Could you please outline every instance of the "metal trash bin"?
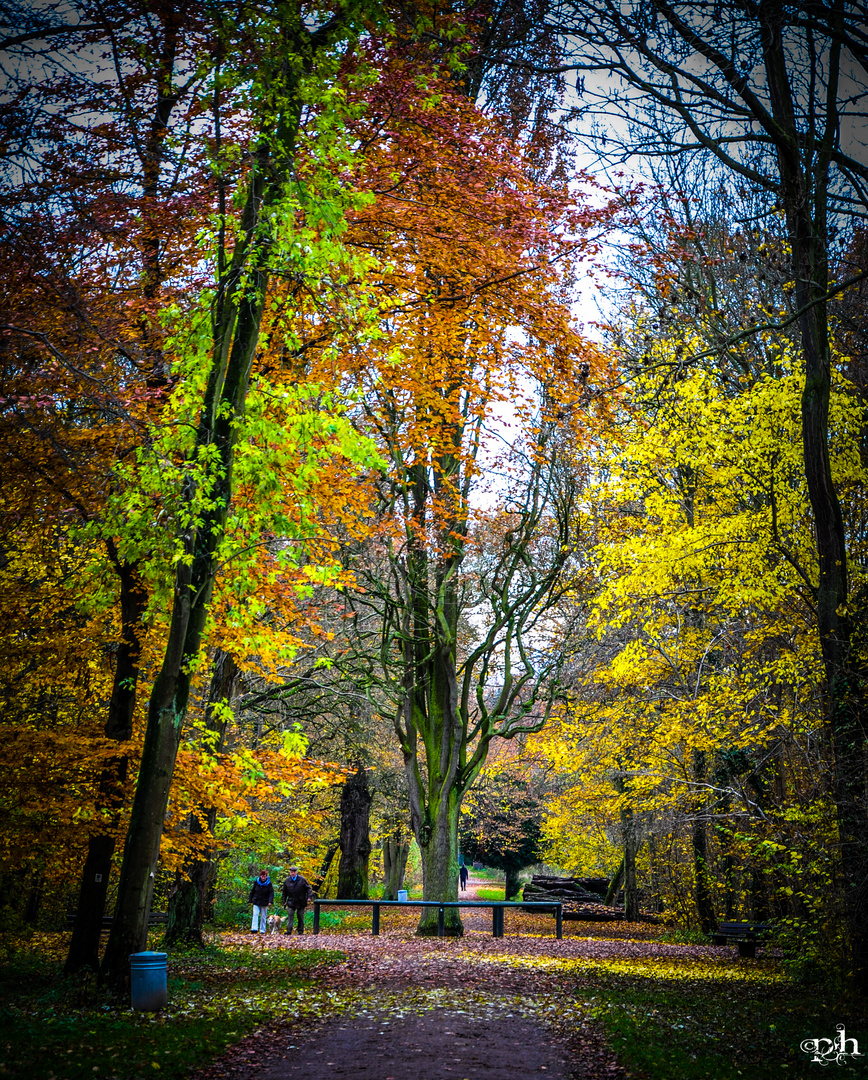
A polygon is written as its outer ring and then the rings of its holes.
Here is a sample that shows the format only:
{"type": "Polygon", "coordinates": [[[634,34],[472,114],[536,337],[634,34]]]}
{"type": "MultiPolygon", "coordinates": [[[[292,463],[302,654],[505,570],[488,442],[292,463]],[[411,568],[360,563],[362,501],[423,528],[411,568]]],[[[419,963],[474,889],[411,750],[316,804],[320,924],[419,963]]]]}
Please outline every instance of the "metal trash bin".
{"type": "Polygon", "coordinates": [[[167,1006],[167,953],[161,952],[147,951],[130,955],[131,977],[131,1005],[134,1010],[155,1012],[167,1006]]]}

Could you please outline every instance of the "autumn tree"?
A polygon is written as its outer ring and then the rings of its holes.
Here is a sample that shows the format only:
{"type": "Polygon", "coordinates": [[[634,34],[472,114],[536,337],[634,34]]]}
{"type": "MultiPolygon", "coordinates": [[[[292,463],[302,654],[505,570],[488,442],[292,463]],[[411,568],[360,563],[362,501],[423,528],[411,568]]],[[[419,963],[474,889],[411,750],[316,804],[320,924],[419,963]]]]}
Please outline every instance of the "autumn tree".
{"type": "MultiPolygon", "coordinates": [[[[203,81],[192,57],[203,46],[203,22],[189,9],[143,11],[78,5],[62,14],[32,10],[10,9],[2,59],[11,98],[2,118],[9,136],[2,180],[4,307],[2,318],[5,383],[10,395],[4,400],[4,472],[12,495],[5,539],[11,550],[22,550],[29,523],[46,522],[64,559],[79,565],[101,552],[114,576],[119,623],[105,647],[111,660],[101,723],[106,739],[127,744],[132,734],[136,686],[142,659],[143,615],[149,593],[135,561],[120,555],[113,536],[72,539],[72,532],[99,517],[107,492],[119,483],[110,470],[139,444],[167,385],[156,308],[159,302],[177,302],[187,288],[201,288],[196,260],[188,257],[195,248],[196,213],[204,195],[203,156],[191,145],[170,151],[165,143],[172,118],[185,125],[203,81]],[[120,85],[99,75],[101,45],[109,40],[121,71],[143,32],[154,46],[120,85]],[[184,82],[172,81],[174,67],[187,68],[184,82]],[[79,59],[71,71],[67,61],[72,53],[79,59]],[[118,28],[129,17],[129,34],[118,28]]],[[[122,748],[111,758],[103,758],[96,813],[89,817],[91,832],[70,956],[71,967],[96,966],[100,926],[119,821],[118,815],[129,759],[122,748]]],[[[91,696],[88,712],[96,709],[102,690],[91,696]]],[[[77,620],[89,619],[75,602],[77,620]]]]}
{"type": "MultiPolygon", "coordinates": [[[[557,301],[572,254],[584,245],[595,215],[571,208],[567,194],[528,179],[518,146],[445,85],[435,108],[421,108],[417,92],[400,70],[374,101],[370,122],[383,123],[384,135],[370,142],[367,182],[377,197],[370,209],[353,215],[348,241],[379,253],[385,269],[379,284],[386,311],[378,337],[332,365],[326,374],[356,389],[360,430],[373,434],[389,466],[370,488],[379,517],[377,541],[348,549],[357,588],[346,589],[350,646],[332,659],[350,684],[368,688],[375,706],[391,717],[404,756],[414,833],[422,851],[426,898],[456,896],[458,812],[461,798],[479,772],[493,738],[510,738],[543,723],[557,692],[558,655],[548,636],[547,616],[568,584],[577,539],[570,524],[577,486],[565,462],[572,452],[567,430],[579,446],[588,393],[584,384],[598,368],[595,352],[573,331],[568,310],[557,301]],[[473,507],[486,467],[497,479],[499,509],[486,513],[473,507]],[[498,449],[497,412],[513,407],[519,432],[508,449],[498,449]]],[[[449,915],[450,932],[461,931],[457,915],[449,915]]],[[[432,933],[432,923],[424,915],[419,930],[432,933]]]]}
{"type": "MultiPolygon", "coordinates": [[[[680,159],[651,167],[658,184],[624,214],[621,222],[632,241],[622,249],[616,273],[623,282],[622,300],[606,321],[607,342],[616,350],[620,366],[631,383],[632,405],[652,424],[679,396],[678,385],[690,370],[703,369],[723,398],[736,400],[764,378],[780,378],[782,350],[791,354],[796,327],[773,334],[743,335],[759,316],[774,321],[780,313],[791,314],[793,307],[784,254],[785,244],[777,217],[763,214],[764,197],[728,192],[705,162],[688,163],[680,159]],[[643,380],[643,373],[669,355],[675,362],[691,354],[697,357],[664,382],[643,380]],[[722,342],[732,343],[718,352],[722,342]]],[[[690,821],[694,895],[702,927],[708,932],[717,922],[709,883],[712,818],[707,803],[698,799],[690,821]]],[[[619,814],[623,839],[628,898],[637,844],[630,842],[635,816],[627,798],[629,783],[621,772],[612,777],[622,798],[619,814]]],[[[691,519],[699,510],[695,497],[702,478],[690,464],[679,473],[685,515],[691,519]]],[[[704,784],[715,765],[707,750],[696,750],[691,761],[697,785],[704,784]]],[[[681,617],[701,632],[709,618],[700,604],[681,608],[681,617]]],[[[703,661],[690,679],[701,688],[710,670],[703,661]]],[[[692,581],[693,595],[701,596],[706,584],[700,575],[692,581]]],[[[629,770],[629,753],[620,768],[629,770]]],[[[761,514],[761,496],[753,509],[761,514]]]]}
{"type": "MultiPolygon", "coordinates": [[[[801,401],[803,461],[816,533],[816,630],[823,654],[828,731],[835,748],[834,781],[843,878],[848,882],[849,929],[856,980],[863,989],[868,981],[868,941],[863,913],[868,882],[868,823],[864,809],[865,771],[863,701],[864,659],[853,645],[860,617],[851,608],[853,566],[831,464],[830,401],[832,374],[828,312],[830,299],[848,287],[848,282],[830,279],[830,245],[834,230],[865,212],[864,184],[866,167],[852,133],[865,104],[863,8],[846,2],[793,8],[772,0],[738,6],[672,5],[662,0],[639,4],[589,0],[566,0],[550,5],[546,22],[561,33],[571,56],[557,71],[576,71],[584,130],[604,159],[622,161],[636,154],[651,158],[677,154],[714,156],[726,176],[761,189],[785,217],[789,267],[804,364],[804,381],[801,401]],[[618,91],[611,92],[609,78],[617,79],[618,91]]],[[[761,321],[743,331],[751,337],[769,324],[761,321]]]]}
{"type": "MultiPolygon", "coordinates": [[[[301,12],[279,9],[271,18],[255,17],[262,49],[253,83],[254,99],[259,101],[254,157],[245,184],[243,204],[231,252],[218,246],[216,292],[209,306],[210,329],[202,399],[195,413],[195,437],[185,464],[189,479],[181,491],[179,548],[166,650],[150,696],[146,737],[121,872],[118,908],[103,966],[115,983],[124,976],[127,954],[144,942],[163,815],[190,691],[191,667],[200,651],[233,491],[233,470],[247,402],[249,382],[264,316],[269,275],[277,268],[297,264],[299,244],[328,243],[334,224],[324,218],[316,200],[330,193],[336,207],[339,192],[333,183],[324,190],[288,188],[287,179],[301,169],[297,155],[305,110],[321,106],[317,88],[334,76],[327,57],[357,29],[350,13],[341,11],[312,29],[301,12]]],[[[307,183],[323,183],[315,164],[307,183]]],[[[329,258],[322,248],[316,256],[329,258]]]]}
{"type": "MultiPolygon", "coordinates": [[[[828,843],[830,816],[821,739],[821,655],[814,631],[811,583],[816,566],[808,496],[801,470],[796,403],[801,381],[798,350],[769,332],[763,342],[776,361],[736,395],[716,371],[694,371],[673,382],[660,373],[637,379],[638,398],[622,431],[626,441],[600,460],[606,471],[593,499],[600,499],[599,589],[593,618],[607,656],[547,743],[552,762],[576,775],[576,785],[562,797],[557,817],[629,819],[677,856],[664,872],[670,883],[668,898],[682,917],[712,925],[719,911],[767,918],[774,909],[797,920],[818,909],[812,891],[829,871],[816,862],[828,843]],[[694,897],[688,913],[680,897],[688,890],[694,897]]],[[[861,424],[858,406],[844,383],[832,398],[834,427],[833,458],[835,482],[848,499],[864,499],[864,473],[853,436],[861,424]]],[[[652,344],[651,356],[665,359],[673,344],[652,344]]],[[[834,890],[823,901],[829,913],[835,910],[834,890]]],[[[653,849],[640,857],[650,873],[653,849]]],[[[683,345],[695,352],[696,339],[683,345]]]]}
{"type": "Polygon", "coordinates": [[[544,773],[537,764],[518,755],[511,760],[501,753],[500,759],[487,763],[463,801],[459,823],[460,848],[464,858],[505,871],[505,899],[509,900],[515,897],[519,889],[519,874],[524,868],[540,861],[542,857],[542,825],[549,793],[544,773]]]}
{"type": "MultiPolygon", "coordinates": [[[[337,258],[349,158],[341,146],[340,98],[327,98],[339,67],[339,45],[351,41],[361,22],[348,7],[308,24],[304,12],[283,7],[272,13],[244,10],[229,24],[215,11],[77,11],[68,26],[36,15],[5,46],[52,54],[51,63],[29,66],[17,52],[10,64],[24,103],[54,98],[45,137],[27,158],[46,197],[25,205],[40,229],[13,234],[21,277],[50,298],[36,310],[24,307],[5,327],[12,340],[36,343],[50,363],[97,390],[124,430],[107,432],[115,452],[105,463],[98,509],[79,503],[81,540],[115,548],[117,567],[130,566],[133,585],[146,578],[161,660],[151,691],[147,726],[121,873],[118,908],[104,966],[113,983],[123,982],[129,952],[142,947],[170,786],[207,619],[225,608],[213,588],[224,562],[234,570],[236,628],[250,623],[246,575],[263,545],[264,507],[289,488],[303,517],[300,476],[291,463],[281,483],[269,480],[293,455],[307,477],[349,432],[338,423],[314,450],[317,400],[288,385],[277,391],[249,381],[264,317],[269,341],[284,350],[304,347],[288,325],[287,307],[267,310],[265,294],[273,273],[322,275],[337,258]],[[52,280],[50,291],[21,254],[63,231],[66,245],[99,235],[82,260],[58,264],[83,269],[64,294],[52,280]],[[71,82],[61,75],[65,49],[75,47],[81,61],[71,82]],[[80,318],[69,325],[58,318],[68,295],[80,318]],[[136,425],[130,406],[143,398],[153,406],[136,425]],[[102,78],[100,54],[105,41],[115,75],[102,78]],[[92,351],[115,380],[94,377],[92,351]],[[42,97],[24,92],[46,70],[42,97]],[[91,127],[102,142],[98,150],[86,138],[91,127]],[[120,296],[128,277],[142,285],[120,296]],[[141,37],[154,45],[142,62],[141,37]],[[101,165],[90,169],[92,151],[101,165]],[[58,175],[67,185],[51,188],[58,175]]],[[[286,536],[281,553],[272,539],[274,563],[286,562],[300,536],[294,514],[281,511],[267,525],[286,536]]],[[[127,734],[135,692],[135,670],[118,663],[127,734]]],[[[92,608],[116,598],[95,589],[92,608]]],[[[134,661],[139,641],[128,642],[134,661]]]]}

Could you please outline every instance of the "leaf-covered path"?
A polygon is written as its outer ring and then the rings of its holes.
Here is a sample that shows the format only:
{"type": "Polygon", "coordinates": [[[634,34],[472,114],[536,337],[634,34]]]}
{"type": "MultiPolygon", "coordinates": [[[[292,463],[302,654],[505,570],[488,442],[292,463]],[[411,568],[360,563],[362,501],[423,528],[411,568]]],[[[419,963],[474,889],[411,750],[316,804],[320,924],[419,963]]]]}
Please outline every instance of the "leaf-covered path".
{"type": "MultiPolygon", "coordinates": [[[[371,910],[323,914],[330,931],[314,938],[215,931],[204,949],[172,949],[168,959],[168,1007],[156,1014],[137,1012],[108,995],[92,978],[66,979],[61,973],[69,932],[46,931],[0,944],[0,1076],[25,1080],[138,1080],[161,1075],[170,1080],[314,1080],[345,1076],[368,1080],[504,1080],[528,1076],[580,1080],[632,1077],[641,1080],[779,1080],[783,1064],[792,1080],[802,1080],[800,1042],[843,1024],[861,1040],[863,1014],[794,987],[780,956],[764,948],[755,960],[740,960],[734,947],[674,944],[681,936],[649,924],[565,922],[563,941],[555,940],[553,916],[508,911],[504,939],[492,939],[490,911],[464,912],[466,934],[461,939],[416,939],[418,909],[402,906],[381,911],[381,937],[371,936],[371,910]]],[[[148,944],[161,949],[157,931],[148,944]]]]}
{"type": "Polygon", "coordinates": [[[226,1077],[263,1080],[352,1076],[364,1080],[460,1078],[464,1080],[511,1080],[518,1074],[565,1079],[625,1076],[597,1033],[589,1025],[576,1033],[565,1020],[574,1020],[569,984],[558,970],[557,957],[575,955],[577,943],[517,937],[495,942],[472,930],[462,941],[413,940],[409,930],[388,932],[379,938],[333,935],[265,941],[264,948],[339,948],[347,955],[344,963],[320,970],[317,995],[327,1014],[321,1017],[305,1009],[301,1018],[288,1003],[287,1014],[232,1048],[223,1059],[196,1076],[198,1080],[226,1077]],[[553,950],[555,944],[573,948],[553,950]]]}
{"type": "MultiPolygon", "coordinates": [[[[634,963],[678,961],[709,950],[636,939],[646,936],[640,926],[612,926],[607,939],[574,938],[554,939],[552,918],[508,912],[504,939],[492,939],[489,912],[464,914],[465,936],[460,939],[416,939],[413,934],[419,911],[384,909],[379,938],[370,935],[370,912],[357,917],[355,931],[298,936],[269,935],[259,940],[263,949],[337,949],[346,955],[342,964],[323,966],[316,974],[316,990],[286,1002],[286,1012],[232,1048],[212,1066],[196,1074],[195,1080],[280,1080],[352,1077],[364,1080],[513,1080],[518,1074],[564,1080],[592,1080],[627,1077],[590,1018],[582,1016],[574,990],[585,967],[620,958],[634,963]]],[[[463,897],[475,898],[474,881],[463,897]]],[[[229,935],[243,943],[246,935],[229,935]]]]}

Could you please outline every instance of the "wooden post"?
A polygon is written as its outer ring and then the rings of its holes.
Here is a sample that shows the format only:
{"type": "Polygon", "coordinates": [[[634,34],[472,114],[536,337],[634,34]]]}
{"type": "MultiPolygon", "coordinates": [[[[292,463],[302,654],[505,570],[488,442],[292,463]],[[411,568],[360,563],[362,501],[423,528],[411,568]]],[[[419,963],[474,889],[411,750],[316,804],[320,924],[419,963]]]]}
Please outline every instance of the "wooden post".
{"type": "Polygon", "coordinates": [[[379,936],[380,930],[380,905],[374,902],[373,907],[372,930],[372,936],[379,936]]]}
{"type": "Polygon", "coordinates": [[[314,936],[319,934],[320,912],[320,905],[318,901],[314,901],[313,931],[314,936]]]}
{"type": "Polygon", "coordinates": [[[557,939],[561,940],[563,935],[562,912],[562,905],[558,904],[555,909],[556,923],[556,935],[557,939]]]}

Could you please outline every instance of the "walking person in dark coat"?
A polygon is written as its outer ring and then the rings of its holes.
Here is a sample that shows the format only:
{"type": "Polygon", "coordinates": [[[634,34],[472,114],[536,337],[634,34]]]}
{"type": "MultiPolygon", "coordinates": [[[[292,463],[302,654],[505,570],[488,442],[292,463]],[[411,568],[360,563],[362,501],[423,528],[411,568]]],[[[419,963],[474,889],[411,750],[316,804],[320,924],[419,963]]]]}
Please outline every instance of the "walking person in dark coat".
{"type": "Polygon", "coordinates": [[[289,916],[285,933],[291,934],[294,914],[297,920],[297,929],[299,934],[303,933],[305,908],[313,894],[309,883],[300,875],[296,866],[292,866],[289,871],[289,875],[284,881],[282,891],[282,905],[287,909],[289,916]]]}
{"type": "Polygon", "coordinates": [[[248,901],[253,904],[253,912],[251,932],[265,934],[267,929],[267,916],[268,906],[274,902],[274,889],[267,870],[262,869],[258,878],[253,882],[248,901]]]}
{"type": "Polygon", "coordinates": [[[468,877],[468,870],[465,864],[462,864],[459,869],[460,885],[461,890],[464,891],[466,888],[468,877]]]}

